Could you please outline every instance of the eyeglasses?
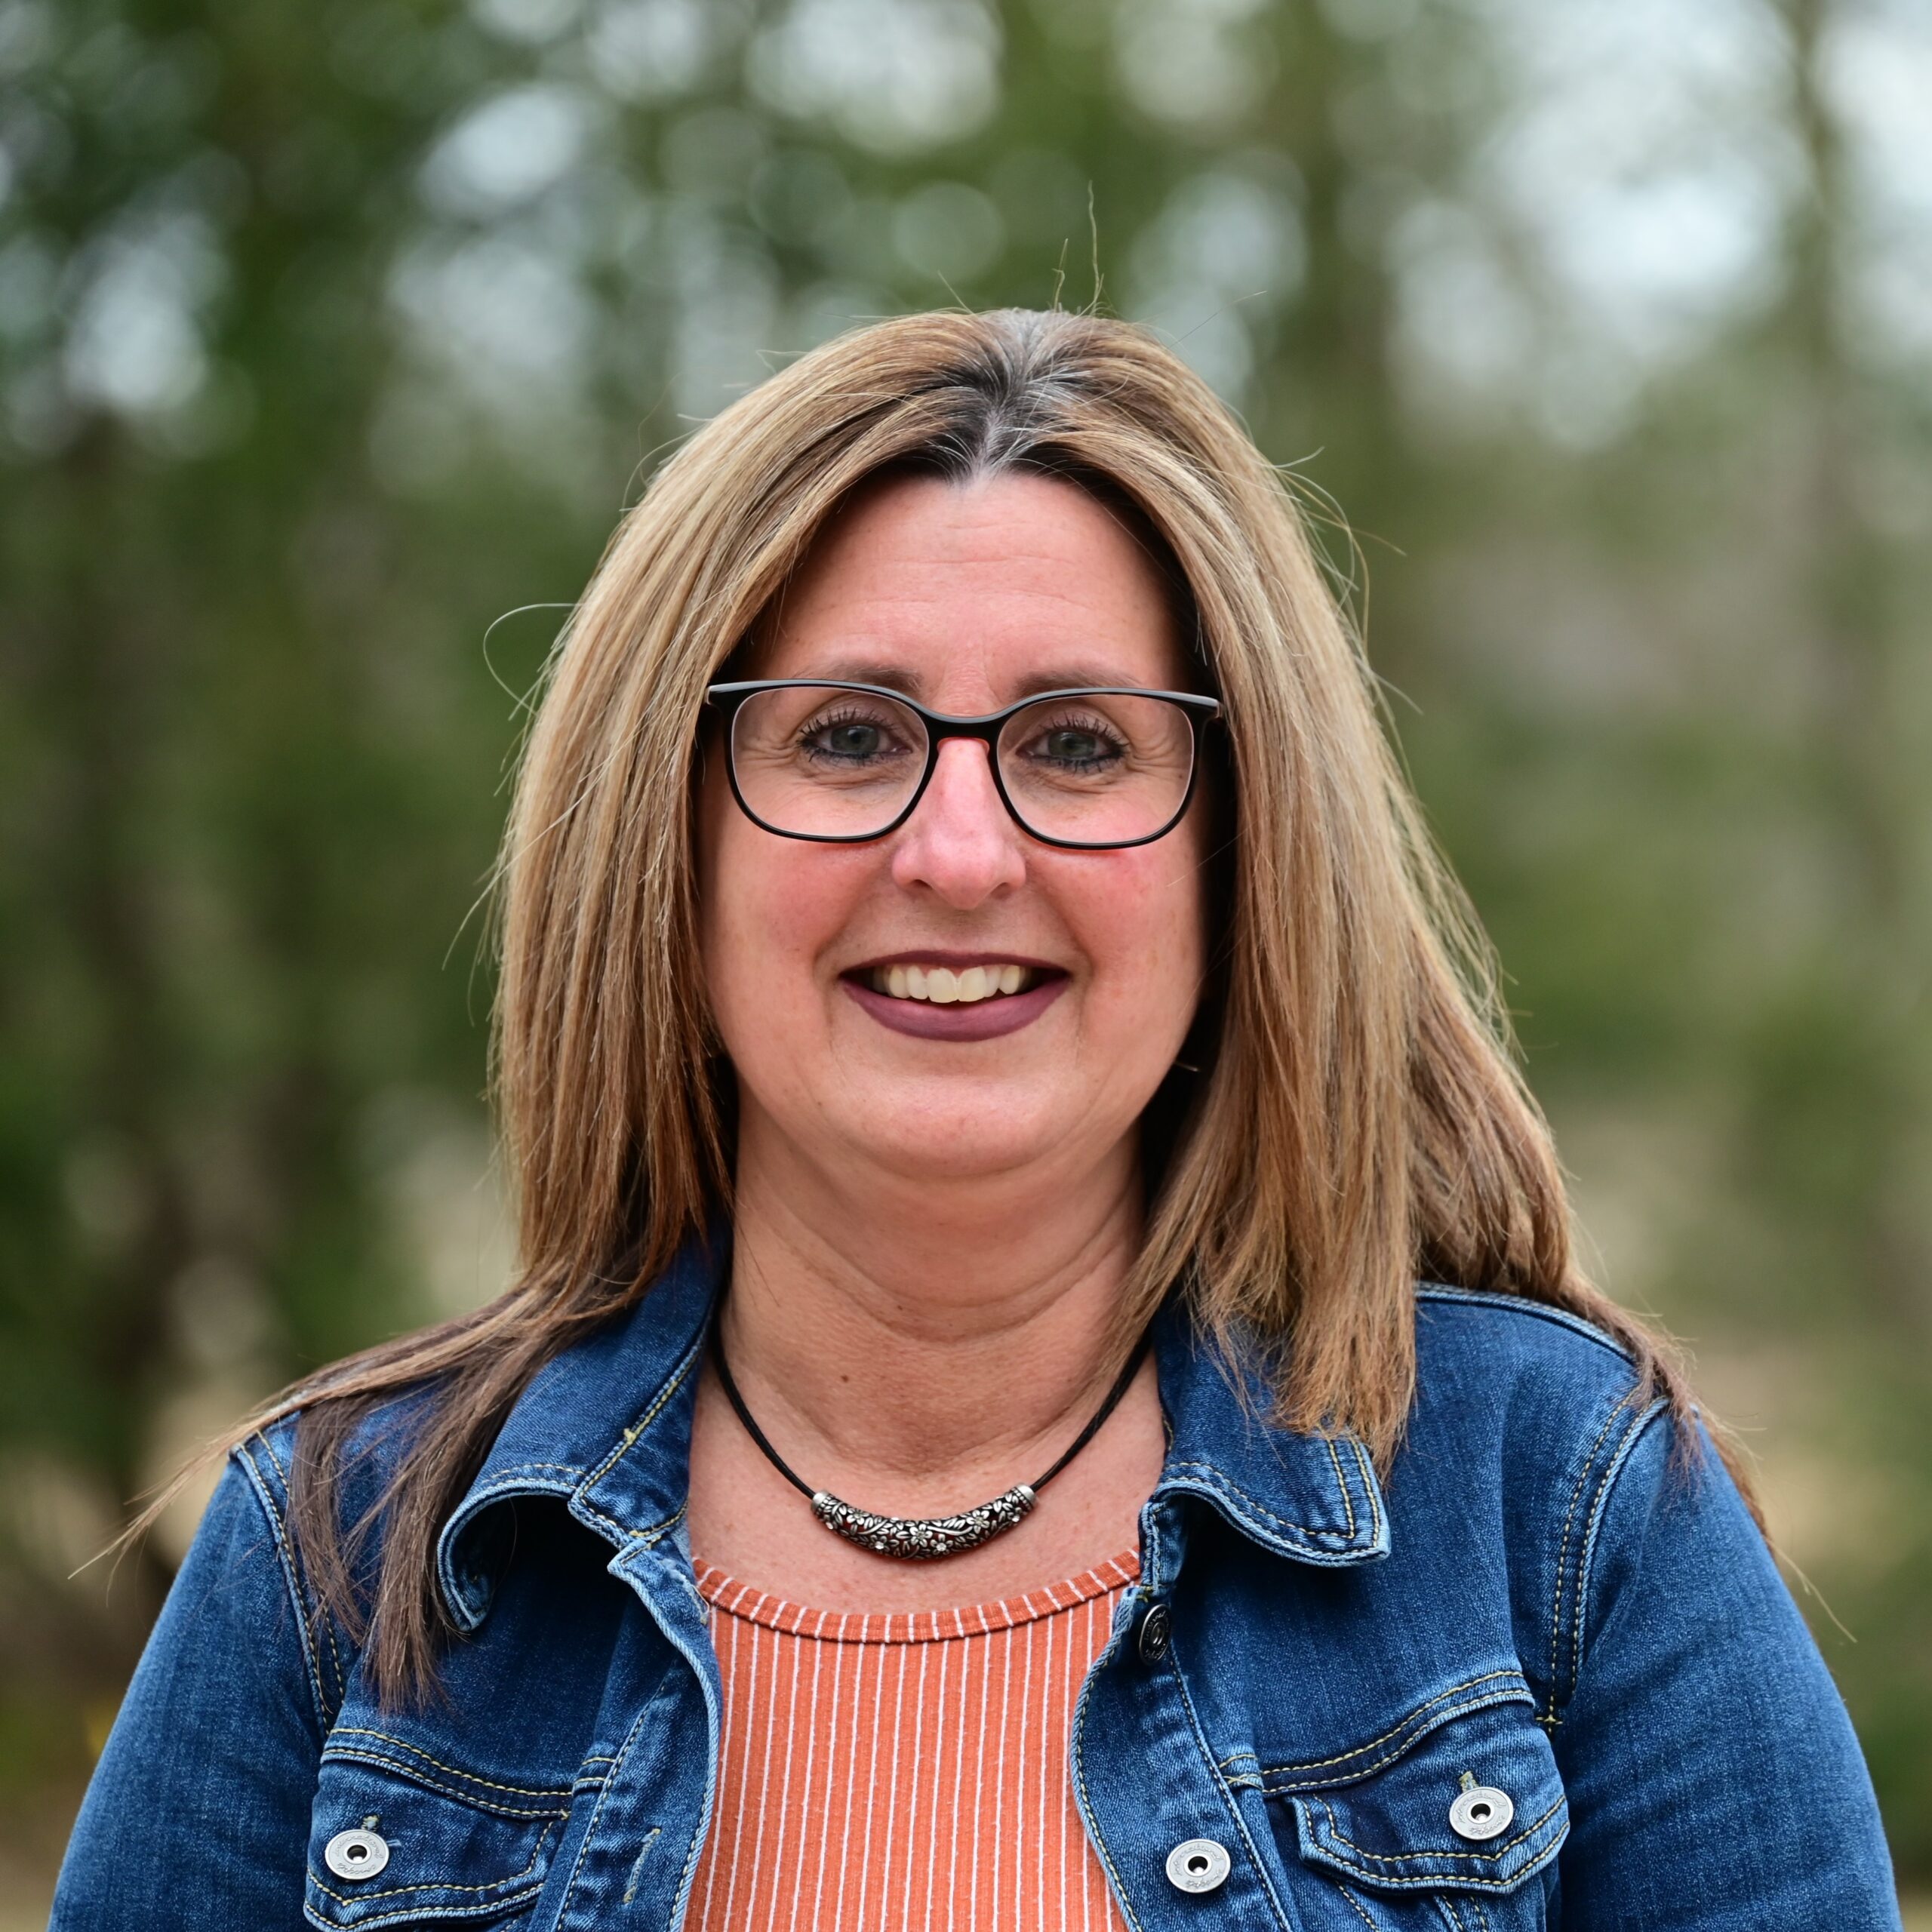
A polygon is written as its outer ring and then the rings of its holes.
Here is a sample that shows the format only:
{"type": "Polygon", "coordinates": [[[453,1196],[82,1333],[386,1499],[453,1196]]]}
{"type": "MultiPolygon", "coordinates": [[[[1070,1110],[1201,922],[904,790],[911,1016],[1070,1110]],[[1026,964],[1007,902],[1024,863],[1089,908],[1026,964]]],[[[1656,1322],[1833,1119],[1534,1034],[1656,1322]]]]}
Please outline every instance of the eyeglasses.
{"type": "Polygon", "coordinates": [[[1044,844],[1075,849],[1112,849],[1149,843],[1170,832],[1186,811],[1197,780],[1199,729],[1220,712],[1216,699],[1189,694],[1114,687],[1055,690],[983,716],[951,716],[929,711],[897,692],[866,685],[830,681],[771,680],[712,685],[706,697],[725,712],[731,783],[739,806],[756,824],[780,835],[823,842],[860,842],[884,837],[906,822],[928,786],[943,741],[959,737],[984,743],[1001,802],[1023,829],[1044,844]]]}

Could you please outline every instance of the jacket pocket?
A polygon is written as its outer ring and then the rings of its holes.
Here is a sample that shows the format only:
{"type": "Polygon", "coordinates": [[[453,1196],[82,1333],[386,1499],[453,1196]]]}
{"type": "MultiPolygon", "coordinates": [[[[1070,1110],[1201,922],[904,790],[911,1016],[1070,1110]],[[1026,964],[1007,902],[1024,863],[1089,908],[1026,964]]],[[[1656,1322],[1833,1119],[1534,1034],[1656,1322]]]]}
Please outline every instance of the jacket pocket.
{"type": "Polygon", "coordinates": [[[531,1903],[543,1884],[571,1805],[571,1791],[515,1786],[474,1775],[428,1756],[418,1747],[375,1731],[336,1732],[322,1755],[309,1847],[305,1917],[327,1932],[416,1924],[490,1925],[508,1920],[531,1903]]]}
{"type": "Polygon", "coordinates": [[[1536,1723],[1526,1687],[1475,1708],[1423,1707],[1389,1734],[1389,1741],[1318,1764],[1263,1767],[1257,1777],[1299,1900],[1303,1894],[1340,1905],[1341,1912],[1318,1912],[1315,1921],[1360,1932],[1364,1924],[1407,1932],[1531,1932],[1544,1924],[1548,1887],[1537,1878],[1555,1857],[1569,1830],[1566,1798],[1546,1734],[1536,1723]]]}

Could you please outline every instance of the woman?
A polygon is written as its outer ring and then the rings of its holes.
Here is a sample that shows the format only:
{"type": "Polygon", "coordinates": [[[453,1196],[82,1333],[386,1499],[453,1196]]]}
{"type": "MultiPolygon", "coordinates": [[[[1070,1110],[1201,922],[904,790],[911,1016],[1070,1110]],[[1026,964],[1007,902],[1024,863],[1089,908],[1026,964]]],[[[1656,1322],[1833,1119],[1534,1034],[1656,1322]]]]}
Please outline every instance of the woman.
{"type": "Polygon", "coordinates": [[[62,1928],[397,1925],[1438,1928],[1894,1926],[1886,1850],[1847,1717],[1741,1497],[1653,1340],[1579,1274],[1548,1134],[1512,1069],[1478,943],[1379,735],[1367,679],[1277,477],[1201,384],[1140,331],[1084,316],[1007,312],[890,321],[806,356],[694,436],[626,520],[568,630],[528,747],[503,865],[506,924],[494,1072],[521,1203],[521,1276],[488,1309],[325,1371],[242,1436],[113,1731],[75,1832],[54,1915],[62,1928]]]}

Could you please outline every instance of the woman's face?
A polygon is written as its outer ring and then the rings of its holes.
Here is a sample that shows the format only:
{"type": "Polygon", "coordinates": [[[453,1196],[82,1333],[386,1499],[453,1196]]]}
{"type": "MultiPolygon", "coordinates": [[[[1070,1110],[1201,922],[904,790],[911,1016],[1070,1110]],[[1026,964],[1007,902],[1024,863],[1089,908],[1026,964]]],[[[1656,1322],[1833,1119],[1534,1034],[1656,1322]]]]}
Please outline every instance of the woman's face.
{"type": "MultiPolygon", "coordinates": [[[[983,744],[945,741],[930,784],[908,820],[887,836],[860,844],[814,844],[764,831],[737,808],[718,743],[705,760],[700,829],[703,964],[714,1014],[739,1080],[742,1146],[782,1141],[794,1158],[835,1178],[855,1162],[912,1180],[1081,1171],[1116,1153],[1178,1052],[1195,1012],[1205,964],[1204,809],[1200,797],[1168,835],[1136,848],[1080,851],[1047,847],[1020,830],[1000,801],[983,744]],[[936,968],[966,980],[965,992],[1021,980],[1021,990],[973,1002],[918,1001],[912,993],[936,968]]],[[[972,485],[900,478],[866,491],[829,528],[762,632],[748,677],[844,679],[895,687],[934,712],[989,713],[1044,688],[1108,685],[1186,690],[1192,681],[1161,578],[1131,536],[1077,486],[1034,474],[972,485]]]]}

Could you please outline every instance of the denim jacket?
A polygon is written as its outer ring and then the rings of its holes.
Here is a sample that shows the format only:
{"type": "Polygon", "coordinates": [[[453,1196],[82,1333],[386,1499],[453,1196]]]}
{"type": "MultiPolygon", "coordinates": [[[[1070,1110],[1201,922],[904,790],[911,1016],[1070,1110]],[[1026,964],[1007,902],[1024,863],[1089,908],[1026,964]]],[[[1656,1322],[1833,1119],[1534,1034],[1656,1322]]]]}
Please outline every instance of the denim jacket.
{"type": "MultiPolygon", "coordinates": [[[[1681,1467],[1663,1406],[1634,1404],[1630,1364],[1604,1334],[1559,1312],[1511,1297],[1424,1285],[1417,1294],[1420,1387],[1404,1444],[1386,1482],[1356,1443],[1266,1426],[1176,1309],[1158,1321],[1155,1352],[1170,1447],[1140,1521],[1141,1569],[1080,1692],[1069,1751],[1079,1811],[1128,1925],[1148,1932],[1243,1927],[1303,1932],[1789,1931],[1898,1927],[1887,1855],[1869,1779],[1842,1703],[1758,1532],[1714,1454],[1681,1467]],[[1201,1838],[1225,1851],[1226,1875],[1204,1891],[1170,1880],[1170,1851],[1201,1838]]],[[[235,1451],[113,1727],[70,1844],[53,1916],[60,1932],[272,1932],[278,1927],[677,1928],[715,1799],[721,1682],[685,1527],[693,1397],[720,1264],[692,1249],[629,1315],[552,1361],[528,1386],[440,1537],[439,1583],[457,1626],[438,1694],[401,1713],[377,1708],[349,1642],[314,1599],[286,1529],[291,1427],[280,1425],[235,1451]]],[[[378,1420],[351,1486],[367,1500],[408,1430],[378,1420]]]]}

